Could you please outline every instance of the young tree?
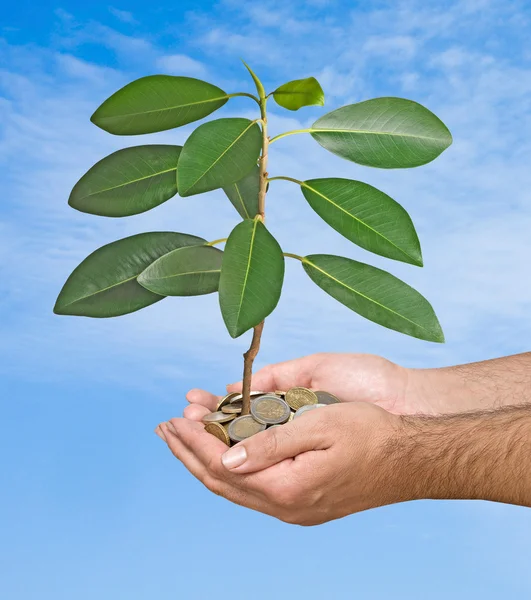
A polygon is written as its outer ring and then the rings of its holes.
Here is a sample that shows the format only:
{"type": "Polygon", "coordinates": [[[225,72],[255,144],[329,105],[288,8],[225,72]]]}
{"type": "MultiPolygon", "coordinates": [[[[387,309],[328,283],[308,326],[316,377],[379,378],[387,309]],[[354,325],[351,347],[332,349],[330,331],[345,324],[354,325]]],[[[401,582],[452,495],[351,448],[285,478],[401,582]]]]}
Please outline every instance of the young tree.
{"type": "Polygon", "coordinates": [[[205,118],[236,96],[245,96],[257,103],[260,113],[256,119],[223,118],[202,123],[182,145],[143,145],[118,150],[95,165],[75,184],[69,199],[70,206],[82,212],[109,217],[124,217],[150,210],[178,194],[184,197],[222,188],[243,220],[227,236],[210,242],[194,235],[167,231],[138,234],[111,243],[93,252],[72,272],[59,295],[54,310],[56,314],[95,317],[113,317],[133,312],[171,296],[190,296],[219,292],[220,310],[229,333],[234,339],[253,328],[252,342],[244,357],[242,416],[249,413],[252,364],[258,352],[265,318],[276,308],[282,289],[285,256],[298,260],[312,281],[348,308],[381,325],[423,340],[444,342],[443,333],[431,305],[420,293],[384,270],[340,256],[317,254],[304,257],[284,252],[265,226],[265,201],[270,182],[283,179],[298,185],[311,208],[331,227],[362,248],[388,258],[422,267],[420,243],[411,219],[403,207],[380,190],[360,181],[338,178],[320,178],[302,181],[283,175],[269,176],[267,169],[269,146],[287,135],[307,133],[326,150],[361,165],[387,169],[416,167],[431,162],[451,144],[453,138],[444,124],[431,112],[414,101],[392,97],[377,98],[339,108],[319,118],[310,128],[286,132],[269,138],[266,105],[270,97],[280,106],[293,111],[312,105],[324,106],[324,92],[314,77],[288,82],[267,95],[259,79],[246,64],[258,94],[226,93],[218,87],[193,78],[161,75],[143,77],[118,90],[97,109],[91,119],[94,124],[114,135],[135,135],[164,131],[205,118]],[[224,252],[215,246],[225,242],[224,252]]]}

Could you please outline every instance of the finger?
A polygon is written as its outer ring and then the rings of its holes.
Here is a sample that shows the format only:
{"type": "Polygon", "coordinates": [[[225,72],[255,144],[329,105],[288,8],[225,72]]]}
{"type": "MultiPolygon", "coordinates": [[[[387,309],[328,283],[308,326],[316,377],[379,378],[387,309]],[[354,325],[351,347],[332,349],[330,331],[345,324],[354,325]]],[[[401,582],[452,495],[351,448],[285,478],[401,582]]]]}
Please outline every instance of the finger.
{"type": "Polygon", "coordinates": [[[211,411],[215,410],[219,401],[222,398],[204,390],[198,389],[192,389],[185,395],[188,401],[193,404],[199,404],[204,406],[211,411]]]}
{"type": "Polygon", "coordinates": [[[222,454],[221,459],[223,466],[231,472],[240,474],[257,472],[309,451],[328,449],[332,444],[330,432],[331,428],[326,417],[325,408],[303,416],[280,427],[271,428],[255,435],[239,443],[222,454]]]}
{"type": "Polygon", "coordinates": [[[177,459],[183,463],[192,474],[206,485],[205,481],[207,473],[204,464],[193,455],[183,444],[179,443],[178,438],[175,436],[170,428],[172,426],[168,423],[161,423],[159,427],[163,434],[170,450],[177,459]]]}
{"type": "MultiPolygon", "coordinates": [[[[186,468],[213,493],[220,495],[232,502],[242,506],[268,514],[273,515],[273,508],[269,506],[265,499],[247,491],[228,482],[215,477],[209,472],[205,465],[187,445],[183,443],[179,436],[176,435],[172,422],[161,424],[161,428],[167,439],[168,446],[176,458],[181,461],[186,468]]],[[[212,436],[211,437],[217,442],[224,444],[212,436]]]]}
{"type": "MultiPolygon", "coordinates": [[[[227,475],[238,483],[234,483],[211,476],[205,466],[174,432],[173,424],[169,422],[161,425],[164,434],[168,441],[168,445],[173,453],[195,477],[199,479],[210,491],[225,498],[234,503],[288,522],[305,522],[304,515],[298,517],[297,521],[293,521],[293,505],[299,505],[299,487],[291,485],[297,464],[301,467],[303,472],[314,471],[314,465],[309,461],[301,461],[285,460],[262,471],[248,475],[234,475],[227,471],[227,475]]],[[[325,517],[321,520],[315,522],[315,517],[312,512],[311,518],[306,520],[309,524],[329,520],[325,517]]],[[[319,453],[307,453],[298,458],[302,459],[319,453]]],[[[296,508],[300,511],[301,505],[296,508]]]]}
{"type": "MultiPolygon", "coordinates": [[[[207,471],[214,477],[221,479],[232,484],[239,489],[250,489],[255,486],[248,486],[248,480],[250,478],[243,473],[234,473],[229,470],[222,464],[221,457],[228,449],[226,445],[215,437],[206,432],[203,425],[186,419],[173,418],[169,421],[172,435],[178,438],[181,443],[202,463],[207,471]]],[[[263,487],[263,482],[256,481],[256,487],[263,487]]],[[[256,480],[256,474],[252,476],[256,480]]]]}
{"type": "Polygon", "coordinates": [[[172,431],[166,435],[171,438],[177,438],[178,443],[174,441],[176,456],[187,465],[189,459],[191,466],[197,461],[203,465],[198,471],[202,474],[197,476],[215,493],[218,485],[220,494],[234,502],[273,516],[278,516],[278,501],[276,496],[279,489],[292,480],[292,472],[297,463],[290,458],[259,471],[251,473],[239,473],[226,469],[221,462],[221,457],[227,448],[222,442],[206,432],[196,423],[188,422],[184,419],[172,419],[169,423],[172,431]],[[222,482],[223,487],[216,482],[222,482]]]}
{"type": "Polygon", "coordinates": [[[183,444],[189,449],[211,474],[217,477],[226,475],[226,471],[221,464],[221,456],[227,449],[227,445],[217,438],[206,431],[203,424],[188,419],[180,418],[173,418],[169,422],[172,428],[172,434],[183,444]]]}
{"type": "Polygon", "coordinates": [[[155,430],[155,434],[161,439],[165,442],[166,442],[166,439],[163,431],[162,430],[160,425],[159,424],[155,430]]]}
{"type": "Polygon", "coordinates": [[[183,415],[186,419],[201,422],[203,417],[212,412],[206,407],[202,405],[198,404],[191,404],[184,408],[183,415]]]}
{"type": "MultiPolygon", "coordinates": [[[[326,354],[314,354],[308,356],[267,366],[260,370],[252,376],[252,389],[267,391],[272,391],[276,389],[285,390],[296,386],[311,387],[312,375],[317,365],[325,358],[326,354]]],[[[226,390],[229,392],[241,391],[242,387],[242,381],[228,385],[226,390]]]]}
{"type": "MultiPolygon", "coordinates": [[[[164,434],[169,448],[176,458],[182,462],[187,469],[209,489],[217,494],[227,496],[230,492],[226,487],[226,483],[213,476],[209,473],[205,463],[198,458],[185,444],[183,444],[179,437],[175,435],[175,431],[171,422],[160,424],[160,427],[164,434]]],[[[223,444],[214,438],[216,442],[223,444]]]]}
{"type": "Polygon", "coordinates": [[[171,423],[164,423],[160,426],[167,440],[168,446],[176,458],[181,461],[186,468],[213,493],[220,495],[232,501],[239,500],[239,503],[244,502],[244,495],[241,491],[235,490],[226,482],[212,476],[208,471],[205,465],[175,434],[171,423]]]}

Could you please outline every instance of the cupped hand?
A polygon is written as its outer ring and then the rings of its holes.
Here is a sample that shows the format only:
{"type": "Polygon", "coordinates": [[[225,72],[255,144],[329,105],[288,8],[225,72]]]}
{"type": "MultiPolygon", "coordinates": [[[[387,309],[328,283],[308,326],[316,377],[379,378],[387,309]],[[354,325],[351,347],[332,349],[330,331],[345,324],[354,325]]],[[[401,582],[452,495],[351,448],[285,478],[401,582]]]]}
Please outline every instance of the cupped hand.
{"type": "MultiPolygon", "coordinates": [[[[415,386],[409,386],[411,371],[381,357],[363,354],[320,353],[264,367],[252,376],[252,389],[263,391],[285,390],[298,386],[327,391],[336,395],[344,402],[370,402],[396,414],[432,413],[433,411],[426,403],[424,395],[417,394],[415,386]]],[[[220,397],[203,390],[194,389],[187,393],[187,399],[192,404],[185,409],[184,416],[190,419],[200,421],[204,415],[215,409],[220,397]]],[[[241,391],[242,384],[241,382],[227,386],[228,392],[241,391]]]]}
{"type": "Polygon", "coordinates": [[[394,452],[403,427],[401,418],[371,404],[358,402],[327,406],[311,411],[284,425],[266,430],[228,449],[226,445],[204,430],[201,424],[185,418],[172,420],[159,426],[155,432],[166,442],[173,453],[210,490],[236,503],[273,516],[286,522],[304,525],[315,525],[370,508],[409,499],[402,491],[403,486],[394,452]]]}

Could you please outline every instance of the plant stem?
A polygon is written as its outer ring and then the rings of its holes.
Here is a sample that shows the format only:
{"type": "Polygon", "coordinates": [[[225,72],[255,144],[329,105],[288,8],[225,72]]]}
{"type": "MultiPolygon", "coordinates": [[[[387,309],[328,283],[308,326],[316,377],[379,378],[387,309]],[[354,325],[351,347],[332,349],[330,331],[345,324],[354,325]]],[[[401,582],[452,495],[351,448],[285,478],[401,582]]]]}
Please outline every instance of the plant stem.
{"type": "Polygon", "coordinates": [[[309,128],[307,129],[302,129],[285,132],[273,137],[270,141],[270,143],[272,143],[284,137],[295,134],[304,133],[308,133],[315,130],[309,128]]]}
{"type": "MultiPolygon", "coordinates": [[[[258,212],[256,216],[265,222],[265,200],[267,191],[268,177],[267,169],[269,140],[267,126],[267,116],[266,109],[267,97],[261,94],[260,101],[260,106],[262,129],[262,146],[261,155],[259,161],[259,181],[258,212]]],[[[243,354],[244,362],[242,389],[242,416],[250,414],[250,398],[252,374],[252,367],[259,350],[261,337],[264,325],[264,320],[254,327],[252,340],[249,349],[243,354]]]]}
{"type": "Polygon", "coordinates": [[[267,188],[268,178],[267,168],[269,140],[267,128],[267,119],[266,108],[267,98],[263,97],[260,101],[260,106],[262,125],[262,150],[259,162],[259,169],[260,183],[258,201],[258,213],[261,217],[263,222],[265,219],[265,200],[267,188]]]}
{"type": "Polygon", "coordinates": [[[285,257],[289,257],[300,261],[303,262],[304,260],[304,258],[296,254],[284,252],[283,254],[285,257]]]}
{"type": "Polygon", "coordinates": [[[229,94],[228,97],[228,98],[237,97],[248,97],[254,100],[259,104],[260,104],[260,100],[255,95],[247,93],[242,92],[238,93],[229,94]]]}
{"type": "Polygon", "coordinates": [[[207,243],[206,245],[209,246],[214,246],[214,245],[226,242],[228,238],[220,238],[207,243]]]}
{"type": "Polygon", "coordinates": [[[242,391],[243,402],[241,416],[250,414],[250,398],[252,374],[252,367],[259,350],[261,337],[264,325],[264,321],[263,321],[254,327],[251,344],[248,350],[243,354],[244,360],[243,380],[242,391]]]}
{"type": "Polygon", "coordinates": [[[282,180],[289,181],[295,183],[299,185],[303,185],[303,182],[294,178],[293,178],[286,176],[276,176],[274,177],[268,178],[269,183],[270,182],[276,180],[282,180]]]}

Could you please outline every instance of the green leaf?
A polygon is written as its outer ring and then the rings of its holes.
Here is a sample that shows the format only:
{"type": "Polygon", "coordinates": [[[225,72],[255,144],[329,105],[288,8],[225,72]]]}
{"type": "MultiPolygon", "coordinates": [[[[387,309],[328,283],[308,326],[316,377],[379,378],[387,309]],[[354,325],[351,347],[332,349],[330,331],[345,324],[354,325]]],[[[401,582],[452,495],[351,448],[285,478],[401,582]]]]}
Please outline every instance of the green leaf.
{"type": "Polygon", "coordinates": [[[54,308],[55,314],[95,317],[113,317],[133,312],[159,301],[164,297],[143,288],[137,281],[137,276],[161,256],[184,246],[201,245],[207,243],[204,239],[187,234],[170,232],[149,232],[128,237],[103,246],[87,257],[72,273],[62,288],[54,308]]]}
{"type": "Polygon", "coordinates": [[[242,60],[243,63],[249,72],[255,84],[258,94],[259,98],[262,99],[266,97],[266,95],[265,90],[261,81],[260,80],[247,64],[242,60]]]}
{"type": "Polygon", "coordinates": [[[152,292],[165,296],[192,296],[212,293],[218,290],[219,281],[223,252],[211,246],[201,245],[203,246],[191,246],[180,248],[162,256],[145,269],[138,277],[138,282],[144,287],[152,292]]]}
{"type": "Polygon", "coordinates": [[[314,77],[304,79],[294,80],[282,85],[273,92],[273,98],[279,105],[289,110],[296,111],[302,107],[314,105],[323,106],[325,97],[322,89],[319,83],[314,77]]]}
{"type": "Polygon", "coordinates": [[[284,258],[279,244],[259,219],[242,221],[232,231],[225,245],[219,287],[219,298],[222,315],[230,335],[234,338],[239,336],[265,319],[275,309],[280,297],[284,274],[284,258]]]}
{"type": "Polygon", "coordinates": [[[246,175],[256,166],[262,143],[261,131],[257,123],[243,118],[228,118],[208,122],[198,127],[190,136],[185,143],[178,163],[177,178],[180,196],[189,196],[227,186],[242,179],[246,175]]]}
{"type": "Polygon", "coordinates": [[[155,75],[141,78],[128,84],[109,97],[92,115],[91,121],[103,130],[116,135],[132,135],[152,133],[175,128],[202,119],[224,105],[230,96],[216,86],[194,78],[162,75],[155,75]]]}
{"type": "Polygon", "coordinates": [[[384,271],[369,265],[338,256],[318,254],[303,257],[303,267],[312,280],[327,293],[347,307],[368,319],[386,327],[420,339],[436,342],[444,342],[444,336],[437,318],[430,304],[421,294],[399,279],[384,271]]]}
{"type": "Polygon", "coordinates": [[[365,249],[383,256],[422,267],[422,257],[419,241],[411,219],[403,207],[383,192],[363,182],[338,178],[308,180],[301,183],[301,189],[307,201],[319,216],[336,230],[348,239],[365,249]]]}
{"type": "Polygon", "coordinates": [[[258,199],[260,179],[260,170],[257,164],[243,179],[223,188],[224,191],[235,208],[243,219],[253,219],[258,212],[258,199]]]}
{"type": "Polygon", "coordinates": [[[362,165],[383,168],[405,168],[419,166],[430,162],[442,153],[452,142],[451,134],[444,124],[430,111],[418,103],[401,98],[383,97],[349,105],[330,112],[317,120],[309,131],[317,142],[332,153],[362,165]]]}
{"type": "Polygon", "coordinates": [[[117,151],[98,162],[76,183],[70,195],[69,205],[82,212],[109,217],[122,217],[142,213],[161,204],[177,193],[176,173],[178,160],[182,147],[167,145],[148,145],[128,148],[117,151]]]}

